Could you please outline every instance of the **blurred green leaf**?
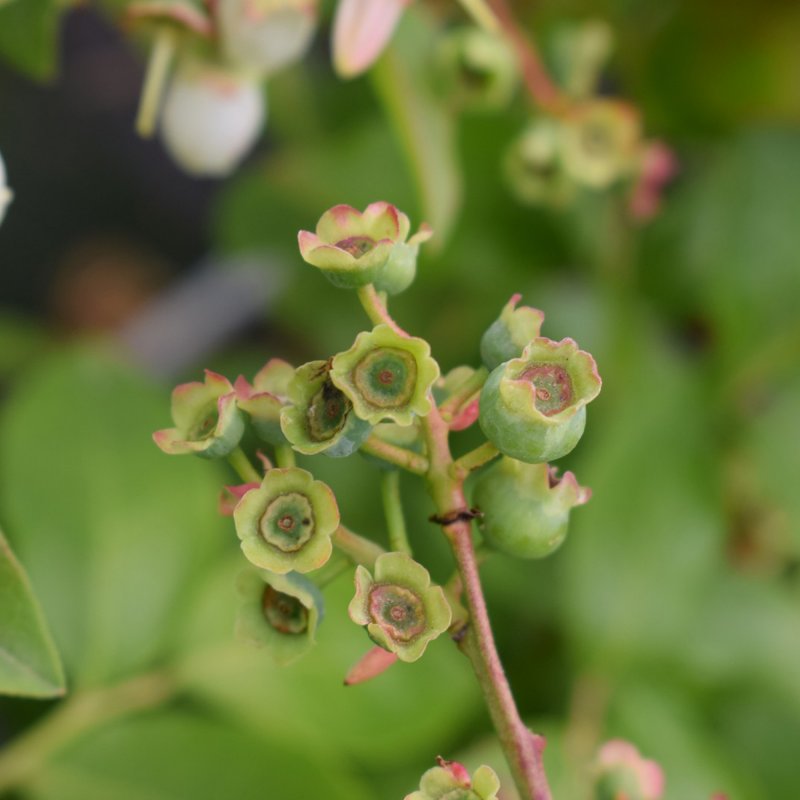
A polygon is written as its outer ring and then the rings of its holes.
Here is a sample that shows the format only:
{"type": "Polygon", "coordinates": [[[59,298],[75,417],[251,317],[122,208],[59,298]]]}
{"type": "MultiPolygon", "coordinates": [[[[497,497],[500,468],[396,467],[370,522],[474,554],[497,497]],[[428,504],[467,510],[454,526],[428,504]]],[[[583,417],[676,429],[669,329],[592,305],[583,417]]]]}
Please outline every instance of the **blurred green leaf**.
{"type": "Polygon", "coordinates": [[[230,797],[240,800],[262,800],[266,797],[295,800],[323,797],[330,800],[367,800],[369,795],[357,781],[346,775],[342,769],[320,759],[308,743],[288,737],[285,742],[267,742],[218,720],[209,719],[197,713],[173,709],[119,722],[89,734],[48,763],[32,781],[28,792],[34,800],[131,800],[217,800],[230,797]]]}
{"type": "Polygon", "coordinates": [[[570,535],[556,558],[562,563],[566,625],[585,656],[624,663],[631,659],[674,657],[687,647],[686,638],[709,579],[717,573],[722,541],[713,464],[713,431],[704,401],[704,387],[696,370],[668,350],[656,337],[643,335],[634,346],[633,367],[627,372],[600,369],[608,380],[599,399],[590,407],[587,435],[579,447],[581,460],[575,468],[579,480],[594,489],[590,503],[572,514],[570,535]]]}
{"type": "Polygon", "coordinates": [[[13,66],[31,77],[41,80],[53,77],[56,71],[58,52],[58,29],[62,5],[58,0],[18,0],[0,8],[0,56],[6,60],[13,66]]]}
{"type": "Polygon", "coordinates": [[[5,312],[0,315],[0,378],[5,378],[7,374],[22,366],[32,357],[42,351],[47,341],[47,336],[43,329],[31,319],[15,314],[5,312]]]}
{"type": "Polygon", "coordinates": [[[222,544],[215,506],[219,482],[214,466],[197,458],[173,459],[160,452],[151,441],[152,430],[169,425],[169,399],[167,390],[152,387],[107,352],[86,348],[47,357],[19,381],[0,419],[0,506],[17,551],[31,575],[71,676],[80,684],[103,682],[146,666],[165,654],[171,645],[170,628],[183,612],[187,588],[222,544]]]}
{"type": "Polygon", "coordinates": [[[349,620],[345,609],[354,592],[352,580],[344,577],[325,589],[326,616],[318,631],[316,648],[289,669],[278,667],[262,652],[232,639],[236,600],[233,584],[235,573],[244,566],[241,557],[225,565],[196,599],[182,645],[188,657],[176,668],[183,684],[268,738],[302,742],[314,752],[334,754],[341,759],[351,759],[374,768],[396,767],[399,752],[404,759],[431,758],[447,744],[449,738],[480,711],[480,700],[476,682],[467,663],[446,636],[431,643],[422,660],[414,664],[395,664],[387,673],[367,683],[346,688],[342,682],[347,671],[372,645],[364,631],[349,620]]]}
{"type": "Polygon", "coordinates": [[[420,13],[416,15],[409,10],[390,48],[371,71],[375,87],[398,136],[415,177],[423,215],[434,231],[440,247],[446,242],[461,206],[462,179],[457,157],[454,120],[428,86],[428,58],[433,32],[420,13]]]}
{"type": "Polygon", "coordinates": [[[16,558],[4,536],[0,532],[0,606],[3,610],[0,620],[0,693],[40,697],[60,696],[65,691],[65,680],[58,653],[29,580],[22,566],[16,558]]]}

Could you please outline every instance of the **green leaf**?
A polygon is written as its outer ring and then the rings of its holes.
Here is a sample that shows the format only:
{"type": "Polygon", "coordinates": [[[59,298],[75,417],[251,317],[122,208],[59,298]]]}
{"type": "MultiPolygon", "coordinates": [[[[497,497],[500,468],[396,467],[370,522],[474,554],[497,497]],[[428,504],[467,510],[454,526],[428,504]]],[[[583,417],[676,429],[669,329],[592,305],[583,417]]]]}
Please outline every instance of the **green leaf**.
{"type": "Polygon", "coordinates": [[[17,0],[0,8],[0,57],[6,59],[10,64],[31,77],[42,80],[53,77],[56,71],[58,52],[58,29],[62,5],[56,0],[17,0]]]}
{"type": "Polygon", "coordinates": [[[26,787],[26,795],[38,800],[169,800],[188,797],[194,800],[217,800],[229,797],[239,800],[262,800],[267,797],[294,800],[323,797],[327,800],[368,800],[368,792],[339,765],[333,765],[318,757],[311,747],[301,740],[266,741],[222,721],[210,719],[196,712],[171,709],[124,720],[90,733],[47,763],[26,787]]]}
{"type": "Polygon", "coordinates": [[[410,11],[406,13],[392,45],[371,71],[376,90],[403,148],[416,182],[423,215],[435,232],[434,246],[440,247],[444,245],[454,224],[461,205],[462,187],[461,173],[456,159],[455,122],[427,85],[425,52],[432,40],[432,30],[423,16],[410,11]]]}
{"type": "Polygon", "coordinates": [[[26,565],[61,650],[68,673],[79,684],[97,683],[122,676],[162,659],[171,646],[170,629],[182,614],[186,591],[223,542],[215,505],[221,477],[212,463],[189,457],[169,458],[153,445],[151,432],[169,424],[169,391],[151,386],[107,352],[86,348],[49,356],[19,381],[0,419],[0,507],[20,558],[26,565]]]}
{"type": "Polygon", "coordinates": [[[0,607],[3,611],[0,617],[0,693],[38,697],[50,697],[64,694],[65,681],[60,659],[45,619],[25,571],[14,555],[6,540],[0,532],[0,607]]]}

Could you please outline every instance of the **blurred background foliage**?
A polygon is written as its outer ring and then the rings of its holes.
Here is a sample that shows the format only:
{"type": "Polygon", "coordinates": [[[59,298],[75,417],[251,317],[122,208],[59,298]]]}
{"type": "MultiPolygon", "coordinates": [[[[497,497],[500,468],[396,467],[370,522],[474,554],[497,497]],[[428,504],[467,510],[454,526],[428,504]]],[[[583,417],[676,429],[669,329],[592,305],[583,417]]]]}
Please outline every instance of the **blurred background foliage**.
{"type": "MultiPolygon", "coordinates": [[[[423,251],[417,282],[391,305],[402,326],[430,340],[444,371],[460,363],[476,364],[478,338],[513,292],[546,312],[545,336],[571,336],[596,356],[605,384],[580,447],[562,463],[595,491],[590,504],[574,513],[571,534],[556,555],[539,563],[494,556],[482,570],[499,647],[524,715],[550,735],[547,755],[557,798],[579,798],[580,774],[600,740],[627,737],[667,771],[667,798],[685,800],[723,792],[732,800],[800,797],[795,745],[800,739],[800,446],[800,102],[800,6],[788,0],[543,2],[515,9],[549,54],[559,29],[589,17],[608,20],[617,42],[602,88],[642,107],[647,133],[667,140],[681,163],[658,219],[641,225],[624,218],[617,193],[586,193],[565,213],[520,206],[503,183],[502,154],[527,117],[522,96],[506,113],[453,116],[424,86],[433,33],[429,15],[413,9],[374,75],[344,84],[332,75],[322,34],[306,61],[269,82],[269,126],[256,152],[228,181],[192,180],[172,165],[157,142],[137,140],[131,128],[143,71],[141,58],[110,20],[122,2],[68,11],[56,0],[15,0],[0,9],[0,146],[16,198],[0,231],[0,523],[36,590],[63,658],[70,693],[101,691],[143,675],[163,681],[161,702],[62,742],[18,792],[20,797],[140,800],[237,797],[400,798],[439,754],[502,767],[470,668],[448,641],[436,641],[422,662],[399,666],[368,685],[344,689],[341,677],[369,644],[344,613],[352,589],[344,576],[327,591],[329,606],[316,651],[290,669],[281,670],[232,639],[238,549],[231,523],[216,514],[218,488],[233,477],[215,463],[164,457],[149,434],[168,423],[168,391],[176,380],[196,378],[203,367],[250,375],[273,355],[300,363],[344,349],[365,324],[352,294],[332,287],[297,255],[295,236],[331,204],[389,200],[440,234],[423,251]],[[168,370],[148,361],[125,334],[153,305],[205,269],[224,271],[243,257],[264,264],[269,299],[201,353],[168,370]]],[[[334,488],[347,524],[384,542],[376,475],[365,459],[300,459],[334,488]]],[[[441,582],[451,569],[423,489],[403,483],[414,549],[441,582]]],[[[11,741],[62,702],[0,700],[0,739],[11,741]]],[[[190,342],[219,316],[237,312],[214,306],[178,333],[190,342]]]]}

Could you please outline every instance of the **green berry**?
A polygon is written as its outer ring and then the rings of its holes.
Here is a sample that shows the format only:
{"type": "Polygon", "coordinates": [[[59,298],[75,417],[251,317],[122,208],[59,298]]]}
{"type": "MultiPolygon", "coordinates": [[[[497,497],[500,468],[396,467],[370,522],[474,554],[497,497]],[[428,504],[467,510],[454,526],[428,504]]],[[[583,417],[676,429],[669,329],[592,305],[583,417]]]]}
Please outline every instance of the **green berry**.
{"type": "Polygon", "coordinates": [[[232,514],[244,554],[255,566],[280,574],[292,571],[304,573],[319,568],[328,560],[332,551],[331,536],[339,526],[339,513],[334,494],[327,485],[314,479],[305,469],[293,468],[272,469],[267,472],[260,486],[247,492],[238,503],[232,514]]]}
{"type": "Polygon", "coordinates": [[[348,608],[351,619],[357,624],[365,626],[370,637],[376,644],[397,655],[400,660],[408,662],[415,661],[423,655],[429,641],[437,637],[450,626],[451,610],[441,586],[431,586],[429,572],[405,553],[394,552],[380,555],[375,563],[374,578],[364,566],[357,567],[355,579],[356,593],[348,608]]]}
{"type": "Polygon", "coordinates": [[[237,589],[242,601],[237,615],[236,634],[238,638],[264,650],[277,664],[286,665],[298,659],[313,646],[317,627],[324,615],[324,605],[322,595],[314,584],[307,578],[294,572],[283,575],[252,569],[241,574],[237,582],[237,589]]]}
{"type": "Polygon", "coordinates": [[[298,368],[288,387],[290,405],[282,410],[280,420],[281,430],[294,449],[308,455],[323,453],[332,457],[345,457],[356,451],[370,433],[371,425],[353,413],[353,405],[348,397],[332,382],[329,363],[324,361],[313,361],[298,368]]]}
{"type": "Polygon", "coordinates": [[[500,783],[495,771],[485,765],[480,766],[471,778],[465,767],[459,763],[438,758],[439,766],[433,768],[424,773],[420,781],[420,790],[407,795],[405,800],[498,800],[498,793],[500,789],[500,783]]]}
{"type": "Polygon", "coordinates": [[[362,332],[349,350],[334,356],[329,378],[350,400],[356,415],[373,425],[383,420],[391,420],[401,425],[410,425],[416,416],[426,416],[431,410],[431,388],[439,376],[439,367],[430,355],[430,347],[425,340],[398,334],[387,325],[378,325],[370,332],[362,332]]]}
{"type": "Polygon", "coordinates": [[[281,430],[280,417],[282,409],[288,404],[289,386],[295,374],[294,367],[280,359],[271,359],[256,375],[252,385],[240,376],[235,385],[238,407],[247,413],[255,431],[262,440],[274,445],[286,444],[286,438],[281,430]]]}
{"type": "Polygon", "coordinates": [[[504,362],[520,356],[524,348],[535,338],[539,336],[545,313],[537,309],[525,306],[516,309],[517,304],[521,298],[521,294],[514,294],[504,308],[499,317],[483,334],[480,345],[480,350],[483,363],[491,371],[504,362]]]}
{"type": "Polygon", "coordinates": [[[579,486],[572,472],[567,472],[559,480],[554,469],[545,463],[530,464],[504,457],[479,476],[473,492],[473,503],[482,513],[480,526],[485,541],[493,548],[515,557],[529,559],[545,557],[558,548],[567,535],[570,508],[586,503],[591,495],[591,491],[579,486]]]}
{"type": "Polygon", "coordinates": [[[180,385],[173,390],[171,408],[175,427],[154,432],[153,438],[158,447],[168,454],[184,454],[191,453],[208,458],[217,458],[229,454],[238,444],[244,431],[244,419],[237,405],[234,387],[226,378],[206,369],[204,383],[193,382],[180,385]]]}
{"type": "Polygon", "coordinates": [[[520,357],[501,364],[490,375],[481,393],[479,423],[485,435],[504,454],[528,463],[550,461],[564,456],[575,447],[585,428],[586,405],[600,392],[601,382],[594,360],[587,352],[579,350],[573,339],[567,339],[557,342],[541,337],[533,340],[525,349],[520,357]]]}

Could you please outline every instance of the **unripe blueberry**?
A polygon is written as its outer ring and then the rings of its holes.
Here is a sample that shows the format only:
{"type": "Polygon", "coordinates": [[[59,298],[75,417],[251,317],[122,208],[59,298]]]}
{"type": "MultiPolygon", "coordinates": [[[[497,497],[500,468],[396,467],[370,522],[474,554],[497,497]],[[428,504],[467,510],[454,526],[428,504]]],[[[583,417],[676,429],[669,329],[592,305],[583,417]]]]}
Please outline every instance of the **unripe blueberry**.
{"type": "Polygon", "coordinates": [[[512,49],[503,37],[476,27],[467,26],[448,32],[438,46],[437,60],[443,88],[449,99],[460,107],[479,110],[493,110],[505,108],[511,100],[517,83],[518,73],[516,58],[512,49]]]}
{"type": "Polygon", "coordinates": [[[521,298],[521,294],[514,294],[504,308],[499,317],[483,334],[480,345],[481,358],[488,369],[493,370],[503,362],[519,357],[524,349],[532,340],[540,335],[541,326],[544,320],[544,313],[537,309],[525,306],[516,309],[517,304],[521,298]]]}
{"type": "Polygon", "coordinates": [[[623,740],[612,740],[604,744],[600,749],[595,765],[595,783],[592,796],[593,800],[618,800],[623,797],[627,800],[660,800],[664,794],[665,781],[663,772],[659,764],[654,761],[643,758],[633,744],[623,740]]]}
{"type": "Polygon", "coordinates": [[[375,562],[374,578],[364,566],[358,566],[355,574],[356,594],[348,608],[350,617],[356,624],[365,626],[371,639],[385,649],[396,654],[400,660],[410,662],[421,657],[429,642],[447,629],[451,621],[451,610],[442,588],[431,584],[429,572],[405,553],[393,552],[380,555],[375,562]]]}
{"type": "Polygon", "coordinates": [[[244,431],[244,419],[237,405],[234,387],[225,377],[206,370],[204,383],[193,382],[177,386],[172,394],[171,410],[175,427],[158,431],[153,434],[153,439],[160,449],[169,454],[184,454],[191,453],[208,458],[215,458],[227,455],[238,445],[244,431]]]}
{"type": "Polygon", "coordinates": [[[420,790],[407,795],[405,800],[497,800],[500,789],[500,781],[494,770],[485,765],[478,767],[471,779],[465,767],[459,763],[438,758],[439,766],[433,768],[424,773],[420,781],[420,790]]]}
{"type": "Polygon", "coordinates": [[[262,76],[267,76],[301,58],[308,49],[316,26],[317,8],[316,0],[217,0],[215,10],[217,18],[222,49],[228,61],[236,66],[257,71],[262,76]]]}
{"type": "Polygon", "coordinates": [[[260,438],[273,445],[286,444],[286,438],[281,430],[280,421],[281,410],[288,404],[289,385],[295,376],[295,369],[287,362],[276,358],[269,361],[256,375],[252,385],[241,376],[236,380],[235,387],[238,407],[247,413],[255,431],[260,438]]]}
{"type": "Polygon", "coordinates": [[[351,401],[356,415],[374,425],[383,420],[389,419],[401,425],[410,425],[416,415],[425,417],[431,410],[431,388],[439,376],[439,366],[430,355],[430,347],[426,341],[420,338],[400,335],[383,323],[371,331],[359,333],[352,348],[333,357],[330,374],[331,380],[351,401]]]}
{"type": "Polygon", "coordinates": [[[638,167],[641,131],[641,124],[638,112],[634,107],[621,101],[602,98],[592,100],[575,108],[564,123],[562,145],[564,168],[575,181],[591,188],[604,189],[619,179],[631,176],[638,167]]]}
{"type": "Polygon", "coordinates": [[[345,457],[355,452],[369,435],[372,426],[354,413],[351,401],[331,380],[329,363],[324,361],[313,361],[299,367],[288,387],[290,404],[281,411],[280,423],[283,434],[296,451],[309,455],[323,452],[330,457],[345,457]]]}
{"type": "Polygon", "coordinates": [[[372,282],[391,293],[402,291],[413,279],[416,267],[416,255],[419,244],[431,236],[430,230],[425,226],[406,243],[410,228],[408,217],[394,206],[385,202],[374,202],[361,212],[347,205],[334,206],[323,214],[317,224],[315,233],[300,230],[298,237],[300,252],[305,261],[321,270],[334,285],[344,288],[355,288],[372,282]]]}
{"type": "Polygon", "coordinates": [[[311,473],[297,467],[268,470],[259,487],[246,492],[235,508],[233,514],[237,534],[241,541],[241,548],[248,560],[256,566],[281,575],[291,571],[303,573],[319,568],[329,559],[332,551],[331,536],[340,522],[338,507],[333,493],[327,485],[314,479],[311,473]]]}
{"type": "Polygon", "coordinates": [[[564,456],[574,448],[582,435],[585,425],[585,406],[600,392],[601,382],[594,360],[589,353],[579,350],[573,339],[567,339],[557,342],[541,337],[533,340],[525,349],[520,357],[501,364],[490,375],[481,391],[479,424],[487,438],[504,454],[528,463],[550,461],[564,456]]]}
{"type": "Polygon", "coordinates": [[[6,209],[12,198],[12,193],[8,187],[6,181],[6,174],[5,167],[1,154],[0,157],[0,224],[5,216],[6,209]]]}
{"type": "Polygon", "coordinates": [[[587,502],[591,494],[590,490],[579,486],[572,472],[567,472],[559,480],[554,469],[545,463],[529,464],[508,457],[504,457],[480,475],[474,489],[473,503],[482,513],[480,526],[484,539],[490,546],[511,556],[522,558],[543,558],[560,546],[567,534],[570,509],[587,502]]]}
{"type": "Polygon", "coordinates": [[[189,173],[200,176],[225,176],[236,167],[257,139],[263,127],[266,111],[264,95],[261,87],[253,78],[196,61],[184,61],[179,67],[167,91],[161,117],[161,134],[166,148],[177,162],[189,173]]]}
{"type": "Polygon", "coordinates": [[[558,208],[566,207],[571,201],[574,193],[574,183],[565,171],[562,156],[563,129],[559,122],[547,117],[540,117],[531,121],[525,129],[511,144],[507,151],[503,165],[508,184],[520,202],[531,205],[542,205],[558,208]]]}
{"type": "Polygon", "coordinates": [[[237,589],[241,599],[236,621],[236,635],[241,640],[263,649],[272,660],[281,665],[288,665],[304,655],[314,644],[316,630],[324,615],[324,603],[320,591],[308,578],[295,572],[280,575],[263,570],[250,569],[241,574],[237,581],[237,589]]]}

